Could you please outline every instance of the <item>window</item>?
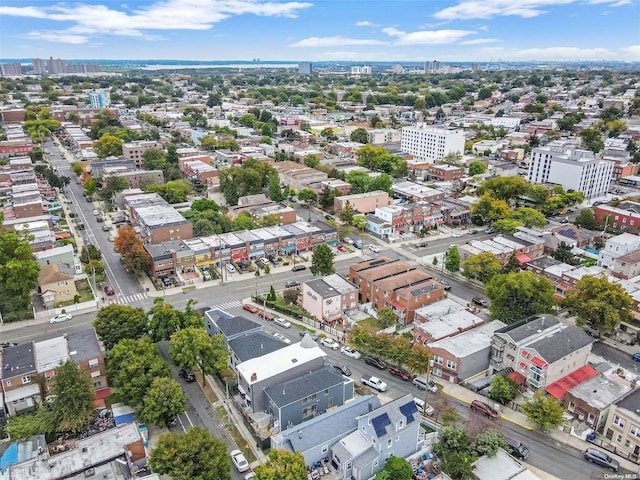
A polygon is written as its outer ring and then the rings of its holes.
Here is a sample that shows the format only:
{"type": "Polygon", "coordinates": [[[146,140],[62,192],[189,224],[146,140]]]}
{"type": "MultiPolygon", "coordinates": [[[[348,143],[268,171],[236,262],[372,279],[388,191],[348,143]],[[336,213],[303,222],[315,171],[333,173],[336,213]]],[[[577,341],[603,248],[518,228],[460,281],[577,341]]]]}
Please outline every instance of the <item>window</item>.
{"type": "Polygon", "coordinates": [[[614,415],[613,423],[621,428],[624,428],[625,424],[625,420],[622,418],[616,415],[614,415]]]}
{"type": "Polygon", "coordinates": [[[305,419],[310,418],[315,416],[317,411],[317,407],[318,406],[314,405],[303,409],[302,414],[302,418],[305,419]]]}
{"type": "Polygon", "coordinates": [[[619,443],[622,441],[622,435],[618,434],[616,437],[616,442],[619,443]]]}
{"type": "Polygon", "coordinates": [[[25,384],[31,383],[31,377],[29,376],[25,376],[23,377],[22,378],[22,383],[25,384]]]}
{"type": "Polygon", "coordinates": [[[439,356],[435,356],[434,359],[434,364],[441,365],[443,365],[443,358],[439,356]]]}
{"type": "Polygon", "coordinates": [[[321,451],[322,454],[326,453],[328,451],[328,447],[329,446],[326,445],[322,446],[321,451]]]}
{"type": "Polygon", "coordinates": [[[636,426],[638,425],[631,424],[630,429],[630,433],[631,435],[635,435],[636,437],[640,438],[640,427],[636,426]]]}
{"type": "Polygon", "coordinates": [[[389,438],[387,443],[388,447],[391,447],[392,445],[392,438],[389,438]]]}
{"type": "Polygon", "coordinates": [[[449,360],[447,360],[447,368],[453,370],[455,370],[457,367],[457,363],[449,360]]]}

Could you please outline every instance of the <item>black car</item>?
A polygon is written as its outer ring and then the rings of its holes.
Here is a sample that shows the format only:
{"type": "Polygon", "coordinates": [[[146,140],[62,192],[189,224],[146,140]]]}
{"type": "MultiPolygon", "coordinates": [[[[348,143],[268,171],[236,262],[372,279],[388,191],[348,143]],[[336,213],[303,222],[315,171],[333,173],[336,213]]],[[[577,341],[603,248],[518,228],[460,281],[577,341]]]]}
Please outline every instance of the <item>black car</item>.
{"type": "Polygon", "coordinates": [[[185,369],[181,369],[179,372],[179,376],[181,377],[188,383],[194,382],[196,380],[195,376],[192,372],[188,371],[185,369]]]}
{"type": "Polygon", "coordinates": [[[297,265],[292,268],[292,271],[301,271],[306,270],[306,266],[304,265],[297,265]]]}
{"type": "Polygon", "coordinates": [[[417,248],[423,248],[427,247],[427,242],[419,242],[414,245],[417,248]]]}
{"type": "Polygon", "coordinates": [[[294,280],[290,280],[285,283],[285,287],[288,288],[296,287],[300,285],[300,282],[294,280]]]}
{"type": "Polygon", "coordinates": [[[168,416],[170,417],[165,417],[165,423],[167,427],[173,427],[178,425],[179,421],[177,417],[178,416],[168,416]]]}
{"type": "Polygon", "coordinates": [[[367,364],[375,367],[381,370],[385,370],[387,367],[385,363],[381,360],[375,357],[369,356],[368,356],[364,358],[364,359],[367,364]]]}
{"type": "Polygon", "coordinates": [[[4,343],[0,343],[0,348],[6,348],[16,346],[19,344],[15,342],[2,342],[4,343]]]}
{"type": "Polygon", "coordinates": [[[529,456],[529,449],[523,444],[519,441],[515,440],[507,440],[509,447],[511,455],[518,459],[527,460],[529,456]]]}
{"type": "Polygon", "coordinates": [[[489,302],[486,300],[479,297],[475,297],[472,299],[472,303],[476,305],[480,306],[484,308],[488,308],[489,306],[489,302]]]}
{"type": "Polygon", "coordinates": [[[333,216],[332,216],[328,214],[323,217],[327,220],[334,220],[333,216]]]}
{"type": "Polygon", "coordinates": [[[451,285],[447,282],[443,280],[439,280],[439,283],[443,285],[444,290],[449,290],[451,289],[451,285]]]}
{"type": "Polygon", "coordinates": [[[352,373],[348,366],[343,364],[333,364],[333,368],[338,371],[343,375],[347,376],[351,376],[352,373]]]}

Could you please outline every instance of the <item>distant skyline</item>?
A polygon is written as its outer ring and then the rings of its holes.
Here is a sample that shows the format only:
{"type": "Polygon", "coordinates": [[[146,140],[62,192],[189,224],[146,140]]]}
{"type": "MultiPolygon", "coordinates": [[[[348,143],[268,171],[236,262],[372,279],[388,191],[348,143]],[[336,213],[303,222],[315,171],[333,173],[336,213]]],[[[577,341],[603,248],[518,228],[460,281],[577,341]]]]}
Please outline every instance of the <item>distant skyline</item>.
{"type": "Polygon", "coordinates": [[[104,0],[77,3],[46,0],[2,0],[0,7],[0,58],[129,59],[236,60],[357,61],[479,61],[640,61],[640,8],[637,0],[335,0],[296,1],[226,0],[135,0],[129,3],[104,0]]]}

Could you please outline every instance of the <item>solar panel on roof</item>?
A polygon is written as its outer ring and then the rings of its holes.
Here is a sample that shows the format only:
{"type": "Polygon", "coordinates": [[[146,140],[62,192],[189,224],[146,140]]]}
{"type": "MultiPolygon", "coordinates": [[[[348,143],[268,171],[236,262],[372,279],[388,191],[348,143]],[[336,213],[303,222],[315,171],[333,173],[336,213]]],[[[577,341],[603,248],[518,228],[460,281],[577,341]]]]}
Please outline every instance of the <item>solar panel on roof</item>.
{"type": "Polygon", "coordinates": [[[405,416],[407,420],[407,424],[411,423],[414,419],[414,414],[419,411],[414,401],[412,401],[408,403],[399,407],[400,412],[405,416]]]}
{"type": "Polygon", "coordinates": [[[384,436],[386,433],[386,425],[392,425],[387,413],[384,413],[379,416],[372,419],[371,422],[377,436],[380,437],[384,436]]]}
{"type": "Polygon", "coordinates": [[[577,233],[572,229],[562,229],[564,230],[559,230],[559,234],[566,237],[571,238],[575,240],[577,239],[577,233]]]}

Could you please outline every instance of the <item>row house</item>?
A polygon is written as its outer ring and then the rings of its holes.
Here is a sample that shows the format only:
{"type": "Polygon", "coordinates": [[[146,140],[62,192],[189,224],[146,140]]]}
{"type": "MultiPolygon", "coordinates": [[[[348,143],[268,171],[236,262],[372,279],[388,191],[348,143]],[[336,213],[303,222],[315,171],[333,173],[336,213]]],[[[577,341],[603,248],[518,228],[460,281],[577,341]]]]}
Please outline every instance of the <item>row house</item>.
{"type": "Polygon", "coordinates": [[[419,203],[402,205],[392,205],[375,209],[374,215],[392,226],[392,230],[395,234],[399,233],[418,232],[423,228],[430,228],[443,223],[443,216],[441,213],[441,207],[437,204],[423,202],[419,203]]]}
{"type": "Polygon", "coordinates": [[[349,183],[339,179],[329,179],[324,181],[320,182],[321,188],[322,190],[327,189],[334,192],[338,196],[343,196],[348,195],[351,191],[352,187],[349,183]]]}
{"type": "Polygon", "coordinates": [[[490,369],[491,373],[510,372],[510,378],[516,383],[533,390],[544,388],[566,375],[586,365],[593,341],[581,328],[560,323],[557,318],[551,315],[544,314],[534,316],[500,329],[495,332],[491,342],[490,369]]]}
{"type": "Polygon", "coordinates": [[[436,164],[430,164],[425,175],[426,179],[435,181],[450,182],[461,180],[465,173],[464,168],[452,165],[442,164],[434,165],[436,164]]]}
{"type": "MultiPolygon", "coordinates": [[[[152,184],[164,185],[164,175],[162,170],[136,170],[134,171],[122,171],[111,174],[111,176],[122,178],[126,180],[131,189],[143,188],[152,184]]],[[[102,175],[104,179],[106,175],[102,175]]],[[[105,169],[105,174],[108,172],[105,169]]]]}
{"type": "Polygon", "coordinates": [[[448,198],[440,202],[443,219],[444,224],[453,226],[460,225],[466,225],[470,223],[471,219],[471,206],[469,203],[456,199],[448,198]]]}
{"type": "Polygon", "coordinates": [[[594,266],[590,267],[579,267],[564,271],[559,282],[556,287],[559,294],[564,295],[564,293],[572,288],[585,276],[593,276],[595,277],[606,273],[602,267],[594,266]]]}
{"type": "Polygon", "coordinates": [[[640,389],[635,389],[611,406],[604,429],[604,437],[612,450],[619,452],[622,455],[630,454],[630,459],[637,462],[640,457],[640,389]]]}
{"type": "Polygon", "coordinates": [[[526,264],[526,270],[527,270],[537,275],[543,276],[548,279],[556,285],[561,282],[563,272],[576,268],[573,266],[559,261],[549,256],[545,256],[537,259],[533,259],[526,264]]]}
{"type": "Polygon", "coordinates": [[[436,302],[445,297],[444,287],[428,274],[403,261],[397,260],[392,260],[387,257],[378,257],[378,258],[357,263],[350,266],[349,280],[358,287],[360,303],[371,303],[374,309],[389,308],[397,315],[399,324],[408,325],[414,320],[415,310],[426,305],[436,302]]]}
{"type": "Polygon", "coordinates": [[[539,258],[544,255],[544,242],[540,241],[536,243],[511,236],[496,235],[494,238],[480,241],[478,240],[473,240],[459,247],[460,252],[463,259],[467,259],[477,254],[488,252],[494,254],[504,263],[508,262],[512,255],[515,255],[520,264],[524,265],[533,259],[539,258]]]}
{"type": "Polygon", "coordinates": [[[443,201],[445,196],[444,192],[417,183],[406,181],[392,184],[392,189],[394,196],[410,201],[417,202],[431,202],[433,203],[443,201]]]}
{"type": "Polygon", "coordinates": [[[319,221],[313,224],[302,222],[292,224],[225,233],[212,236],[161,242],[157,244],[145,244],[145,249],[150,259],[150,274],[154,279],[192,271],[195,267],[204,268],[219,268],[226,263],[241,262],[266,257],[283,256],[309,250],[320,244],[335,245],[338,241],[336,228],[319,221]]]}
{"type": "Polygon", "coordinates": [[[23,155],[27,155],[31,152],[33,148],[33,144],[31,139],[27,137],[23,139],[19,140],[10,140],[0,141],[0,158],[7,157],[23,155]]]}
{"type": "Polygon", "coordinates": [[[613,268],[616,259],[633,253],[640,250],[640,237],[629,233],[623,233],[607,240],[604,247],[600,252],[598,264],[599,265],[605,268],[613,268]]]}
{"type": "Polygon", "coordinates": [[[413,324],[413,336],[416,342],[425,346],[449,337],[457,335],[480,326],[484,324],[484,319],[480,318],[469,311],[462,305],[449,299],[444,299],[440,301],[420,308],[415,311],[415,318],[413,324]]]}
{"type": "Polygon", "coordinates": [[[594,211],[595,220],[600,223],[609,227],[620,230],[633,232],[637,232],[640,227],[640,203],[629,201],[623,201],[616,207],[608,205],[597,205],[594,211]]]}
{"type": "Polygon", "coordinates": [[[302,307],[317,320],[323,322],[332,322],[343,319],[344,312],[357,309],[358,307],[358,288],[353,284],[337,274],[332,274],[319,279],[309,281],[302,283],[302,307]]]}
{"type": "Polygon", "coordinates": [[[377,190],[360,194],[356,194],[334,197],[334,204],[333,208],[337,215],[339,214],[348,202],[356,213],[357,212],[364,214],[374,212],[377,208],[389,206],[392,202],[387,192],[377,190]]]}
{"type": "Polygon", "coordinates": [[[219,171],[211,165],[200,160],[182,161],[187,159],[180,159],[180,170],[191,180],[195,182],[199,182],[200,184],[205,185],[210,183],[219,176],[219,171]]]}

